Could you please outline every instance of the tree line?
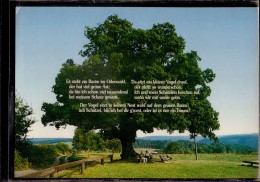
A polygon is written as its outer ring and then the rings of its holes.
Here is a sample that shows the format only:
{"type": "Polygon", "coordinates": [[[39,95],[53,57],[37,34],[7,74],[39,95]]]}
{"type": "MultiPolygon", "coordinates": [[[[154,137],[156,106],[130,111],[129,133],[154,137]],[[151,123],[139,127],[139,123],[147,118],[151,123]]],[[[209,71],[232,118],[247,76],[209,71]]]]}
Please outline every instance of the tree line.
{"type": "MultiPolygon", "coordinates": [[[[133,146],[136,148],[154,148],[158,149],[158,151],[170,154],[189,154],[194,153],[195,145],[193,142],[189,141],[181,141],[183,140],[173,142],[168,140],[147,140],[137,139],[133,146]]],[[[257,149],[252,148],[252,147],[234,144],[213,143],[208,144],[206,143],[199,143],[197,147],[198,153],[233,153],[246,154],[250,154],[257,153],[257,149]]]]}

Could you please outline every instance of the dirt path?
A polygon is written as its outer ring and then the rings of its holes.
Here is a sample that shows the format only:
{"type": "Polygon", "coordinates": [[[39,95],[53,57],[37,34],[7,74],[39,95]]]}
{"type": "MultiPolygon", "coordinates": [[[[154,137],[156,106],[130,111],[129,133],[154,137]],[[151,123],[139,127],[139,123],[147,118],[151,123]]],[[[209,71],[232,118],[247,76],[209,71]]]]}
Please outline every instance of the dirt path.
{"type": "Polygon", "coordinates": [[[33,173],[38,171],[40,170],[32,169],[31,170],[19,171],[15,172],[14,176],[15,178],[19,178],[19,177],[33,173]]]}
{"type": "Polygon", "coordinates": [[[65,163],[68,163],[68,157],[72,156],[71,155],[67,155],[65,159],[65,163]]]}
{"type": "MultiPolygon", "coordinates": [[[[15,172],[14,177],[17,178],[18,178],[25,175],[31,174],[38,171],[43,170],[41,169],[36,170],[38,169],[31,169],[29,170],[19,171],[15,172]]],[[[60,164],[59,158],[61,157],[56,157],[56,158],[52,166],[55,166],[60,164]]]]}
{"type": "Polygon", "coordinates": [[[62,156],[56,157],[56,158],[52,166],[60,165],[60,158],[65,156],[65,160],[64,163],[68,163],[68,157],[72,156],[70,155],[64,155],[62,156]]]}
{"type": "Polygon", "coordinates": [[[52,166],[55,166],[60,164],[60,157],[63,157],[61,156],[59,157],[56,157],[56,158],[52,166]]]}

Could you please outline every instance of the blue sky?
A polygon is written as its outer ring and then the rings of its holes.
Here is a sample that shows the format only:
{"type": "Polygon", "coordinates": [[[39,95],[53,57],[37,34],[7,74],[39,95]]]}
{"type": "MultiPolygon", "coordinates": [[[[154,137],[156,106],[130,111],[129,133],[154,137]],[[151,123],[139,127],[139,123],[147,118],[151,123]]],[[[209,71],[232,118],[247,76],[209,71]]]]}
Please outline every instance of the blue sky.
{"type": "MultiPolygon", "coordinates": [[[[149,29],[154,24],[158,23],[169,22],[175,25],[177,33],[185,39],[186,43],[186,52],[192,50],[197,51],[202,60],[199,65],[204,69],[211,68],[216,74],[215,82],[210,84],[212,91],[210,99],[213,106],[220,114],[219,118],[221,127],[216,133],[220,135],[250,133],[254,133],[258,132],[258,89],[259,67],[258,58],[259,54],[258,33],[259,29],[258,24],[258,8],[160,8],[92,7],[90,8],[84,7],[18,7],[16,17],[16,89],[18,94],[34,109],[34,118],[38,121],[32,127],[28,137],[73,137],[74,127],[68,127],[64,129],[57,130],[53,127],[44,127],[41,123],[40,119],[42,114],[41,108],[42,102],[55,102],[55,95],[50,91],[55,82],[55,78],[59,72],[62,64],[69,58],[74,59],[75,62],[81,64],[84,59],[77,54],[88,41],[84,35],[85,26],[96,26],[104,21],[109,15],[116,14],[121,18],[126,19],[131,22],[135,28],[149,29]]],[[[165,134],[165,132],[159,131],[150,135],[156,135],[165,134]]],[[[143,132],[138,132],[138,136],[143,136],[143,132]]],[[[173,133],[173,135],[178,135],[178,133],[173,133]]]]}

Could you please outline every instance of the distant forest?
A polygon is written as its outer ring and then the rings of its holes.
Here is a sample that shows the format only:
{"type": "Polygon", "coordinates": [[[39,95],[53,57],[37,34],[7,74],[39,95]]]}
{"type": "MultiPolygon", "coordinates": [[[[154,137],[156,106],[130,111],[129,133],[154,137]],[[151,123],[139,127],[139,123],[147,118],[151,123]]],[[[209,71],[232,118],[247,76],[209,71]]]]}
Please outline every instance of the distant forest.
{"type": "MultiPolygon", "coordinates": [[[[172,154],[189,154],[194,152],[194,143],[190,141],[184,140],[175,141],[163,140],[149,140],[137,139],[134,145],[134,148],[151,148],[160,149],[157,151],[172,154]]],[[[250,154],[257,153],[257,149],[247,146],[240,145],[236,144],[232,144],[214,143],[199,143],[198,146],[198,153],[233,153],[246,154],[250,154]]]]}
{"type": "MultiPolygon", "coordinates": [[[[225,144],[229,145],[229,144],[233,145],[233,144],[251,147],[251,148],[258,149],[258,134],[256,133],[252,134],[242,134],[234,135],[218,136],[219,140],[219,143],[225,144]]],[[[182,140],[192,141],[189,136],[147,136],[143,137],[138,137],[137,139],[149,140],[153,141],[158,140],[177,141],[182,140]]],[[[205,144],[215,143],[207,138],[206,139],[200,136],[198,136],[197,139],[198,143],[207,143],[205,144]]]]}
{"type": "MultiPolygon", "coordinates": [[[[203,139],[202,137],[198,137],[198,153],[232,153],[249,154],[258,152],[258,134],[246,134],[244,135],[237,135],[219,136],[220,143],[215,143],[207,139],[203,139]]],[[[145,137],[141,137],[137,138],[134,144],[134,148],[154,148],[161,152],[170,153],[193,153],[194,149],[194,144],[190,139],[189,141],[189,136],[149,136],[145,137]]],[[[72,138],[32,138],[28,140],[35,144],[56,144],[62,142],[72,142],[72,138]]]]}

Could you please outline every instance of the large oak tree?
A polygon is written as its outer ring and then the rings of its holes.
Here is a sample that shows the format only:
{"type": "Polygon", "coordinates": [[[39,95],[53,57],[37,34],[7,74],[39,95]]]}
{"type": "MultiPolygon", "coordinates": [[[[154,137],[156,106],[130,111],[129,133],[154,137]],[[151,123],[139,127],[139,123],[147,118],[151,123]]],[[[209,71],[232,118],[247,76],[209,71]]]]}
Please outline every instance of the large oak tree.
{"type": "MultiPolygon", "coordinates": [[[[210,87],[207,85],[214,80],[215,75],[211,69],[202,70],[197,63],[201,60],[195,51],[184,53],[185,43],[183,38],[176,33],[175,26],[169,23],[156,24],[150,29],[145,30],[134,28],[130,22],[115,15],[108,17],[104,22],[96,27],[86,27],[85,35],[89,42],[82,49],[80,53],[85,59],[81,65],[76,64],[70,59],[62,65],[60,72],[57,76],[53,87],[53,91],[56,95],[57,102],[53,103],[43,103],[42,109],[45,113],[42,117],[42,123],[45,125],[50,124],[59,127],[65,125],[73,125],[88,131],[92,129],[100,129],[104,137],[111,138],[117,138],[121,140],[122,148],[121,158],[125,159],[135,155],[133,144],[135,141],[137,129],[149,134],[155,129],[166,129],[170,132],[177,130],[180,132],[187,130],[193,134],[201,134],[205,137],[209,136],[210,138],[219,127],[216,111],[212,108],[207,99],[211,92],[210,87]],[[78,112],[80,101],[69,99],[67,79],[87,79],[104,80],[108,79],[117,80],[125,80],[126,84],[123,87],[128,90],[128,95],[118,95],[119,99],[115,100],[108,100],[112,103],[147,103],[170,104],[183,103],[188,104],[191,112],[187,113],[172,112],[164,113],[133,113],[129,112],[123,113],[82,113],[78,112]],[[198,90],[199,94],[186,94],[180,95],[180,99],[176,100],[149,100],[145,99],[139,100],[134,100],[134,87],[130,80],[141,80],[145,81],[152,80],[185,80],[188,84],[183,85],[183,90],[187,90],[193,92],[198,90]],[[196,115],[196,112],[201,113],[196,109],[198,105],[201,108],[209,107],[204,114],[196,115]],[[194,127],[193,118],[197,121],[203,121],[204,124],[198,127],[194,127]]],[[[122,85],[113,85],[112,89],[120,89],[122,85]]],[[[98,102],[90,99],[84,101],[85,103],[98,102]]],[[[109,102],[100,99],[99,102],[109,102]]]]}

